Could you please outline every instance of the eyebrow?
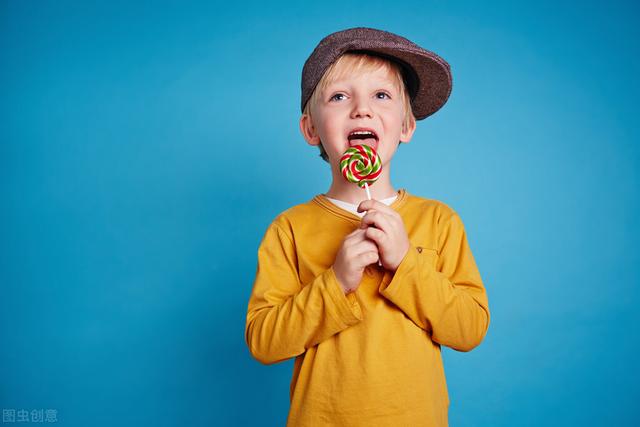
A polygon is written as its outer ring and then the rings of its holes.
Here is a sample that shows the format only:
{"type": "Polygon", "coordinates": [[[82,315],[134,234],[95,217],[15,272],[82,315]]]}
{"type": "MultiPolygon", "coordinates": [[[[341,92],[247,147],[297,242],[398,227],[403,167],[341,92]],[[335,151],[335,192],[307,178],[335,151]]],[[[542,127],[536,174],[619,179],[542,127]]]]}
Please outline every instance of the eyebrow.
{"type": "MultiPolygon", "coordinates": [[[[381,88],[398,90],[397,84],[391,81],[378,81],[373,83],[374,90],[377,90],[381,88]]],[[[324,92],[326,93],[334,91],[344,85],[344,83],[336,82],[332,82],[325,87],[324,92]]]]}

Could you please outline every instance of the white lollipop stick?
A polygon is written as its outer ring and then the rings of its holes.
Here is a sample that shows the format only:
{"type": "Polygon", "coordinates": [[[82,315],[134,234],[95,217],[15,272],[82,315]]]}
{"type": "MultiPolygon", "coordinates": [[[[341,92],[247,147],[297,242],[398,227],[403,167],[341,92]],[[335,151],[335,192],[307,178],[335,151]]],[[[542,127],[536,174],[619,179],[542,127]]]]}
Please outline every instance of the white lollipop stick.
{"type": "Polygon", "coordinates": [[[367,196],[367,199],[370,200],[372,199],[371,196],[368,184],[367,183],[366,181],[365,183],[365,188],[367,196]]]}
{"type": "MultiPolygon", "coordinates": [[[[368,200],[372,200],[368,184],[365,181],[365,188],[368,200]]],[[[382,266],[382,264],[380,260],[378,260],[378,265],[381,266],[382,266]]]]}

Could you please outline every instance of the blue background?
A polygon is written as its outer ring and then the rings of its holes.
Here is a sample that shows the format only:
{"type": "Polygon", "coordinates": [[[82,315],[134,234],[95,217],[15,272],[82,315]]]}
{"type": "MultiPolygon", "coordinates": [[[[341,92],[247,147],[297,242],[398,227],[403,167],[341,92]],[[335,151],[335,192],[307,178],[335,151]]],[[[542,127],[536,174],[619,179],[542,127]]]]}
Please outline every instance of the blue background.
{"type": "Polygon", "coordinates": [[[244,342],[246,308],[255,272],[257,247],[268,224],[281,211],[329,189],[329,168],[298,133],[301,65],[321,38],[329,33],[354,26],[369,26],[396,32],[443,56],[452,66],[454,89],[446,106],[419,125],[411,143],[401,147],[394,161],[393,184],[418,195],[443,201],[460,213],[489,296],[493,322],[483,343],[469,354],[443,349],[451,402],[451,426],[634,425],[640,422],[638,350],[638,190],[639,8],[634,2],[443,2],[439,1],[274,3],[1,1],[0,8],[0,287],[0,406],[4,409],[56,409],[59,426],[285,425],[292,361],[266,366],[252,359],[244,342]]]}

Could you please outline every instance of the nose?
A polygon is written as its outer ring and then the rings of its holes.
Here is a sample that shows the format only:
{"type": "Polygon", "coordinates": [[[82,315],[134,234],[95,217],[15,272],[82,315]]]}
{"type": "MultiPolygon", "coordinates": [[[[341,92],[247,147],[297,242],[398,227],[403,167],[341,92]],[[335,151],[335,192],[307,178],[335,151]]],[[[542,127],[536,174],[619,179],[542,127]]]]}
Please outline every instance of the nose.
{"type": "Polygon", "coordinates": [[[371,118],[373,114],[369,104],[369,100],[364,96],[360,96],[355,98],[351,115],[352,118],[356,118],[367,117],[371,118]]]}

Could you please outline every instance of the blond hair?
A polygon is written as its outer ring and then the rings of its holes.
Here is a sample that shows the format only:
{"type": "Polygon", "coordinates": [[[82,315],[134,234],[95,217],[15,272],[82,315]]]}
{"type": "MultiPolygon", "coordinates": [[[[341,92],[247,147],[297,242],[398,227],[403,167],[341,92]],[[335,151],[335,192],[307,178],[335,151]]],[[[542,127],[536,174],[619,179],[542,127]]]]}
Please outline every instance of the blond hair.
{"type": "MultiPolygon", "coordinates": [[[[338,58],[326,71],[318,83],[311,96],[305,106],[303,113],[307,115],[312,119],[311,110],[316,104],[322,92],[332,83],[342,78],[349,73],[365,73],[372,72],[382,69],[391,72],[396,88],[400,94],[405,113],[402,125],[404,129],[408,129],[412,121],[415,121],[411,106],[411,102],[402,74],[401,67],[396,63],[390,60],[377,56],[364,53],[345,53],[338,58]]],[[[321,143],[319,146],[321,157],[328,162],[328,157],[321,143]]]]}

